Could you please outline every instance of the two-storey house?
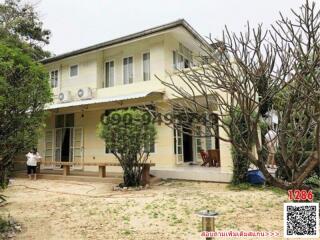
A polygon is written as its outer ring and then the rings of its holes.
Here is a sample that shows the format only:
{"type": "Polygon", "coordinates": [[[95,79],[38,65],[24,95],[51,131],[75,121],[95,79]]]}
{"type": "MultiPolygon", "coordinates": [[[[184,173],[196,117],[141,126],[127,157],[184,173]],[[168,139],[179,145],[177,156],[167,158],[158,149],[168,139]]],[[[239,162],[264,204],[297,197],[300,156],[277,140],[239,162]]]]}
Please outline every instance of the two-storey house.
{"type": "MultiPolygon", "coordinates": [[[[102,116],[107,112],[117,109],[143,105],[152,105],[159,111],[166,111],[170,106],[166,101],[174,97],[171,91],[163,86],[157,78],[166,79],[169,73],[173,74],[176,68],[182,69],[190,67],[194,62],[193,55],[202,54],[201,45],[211,46],[184,20],[179,20],[174,22],[74,51],[49,58],[42,61],[49,73],[54,101],[46,107],[50,113],[46,123],[45,135],[39,140],[38,149],[46,162],[65,161],[70,161],[78,163],[80,167],[75,167],[85,170],[95,170],[82,164],[86,162],[106,162],[117,161],[105,146],[104,141],[97,136],[97,126],[102,116]]],[[[152,173],[161,177],[219,181],[230,181],[232,165],[230,145],[213,138],[201,139],[175,130],[165,125],[166,124],[157,125],[157,139],[151,147],[150,161],[156,164],[152,173]],[[220,149],[221,164],[220,168],[206,168],[198,166],[203,162],[199,153],[199,149],[220,149]]]]}

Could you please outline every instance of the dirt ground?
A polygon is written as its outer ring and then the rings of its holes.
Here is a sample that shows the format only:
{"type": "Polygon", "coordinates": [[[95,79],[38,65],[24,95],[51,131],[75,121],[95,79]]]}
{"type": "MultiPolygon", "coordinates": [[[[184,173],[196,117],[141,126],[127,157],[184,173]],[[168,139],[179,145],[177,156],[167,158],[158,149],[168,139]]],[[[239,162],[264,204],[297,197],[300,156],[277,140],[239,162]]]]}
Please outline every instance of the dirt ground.
{"type": "MultiPolygon", "coordinates": [[[[201,223],[200,219],[195,213],[200,210],[207,209],[218,211],[219,215],[216,220],[216,230],[278,231],[282,236],[283,226],[283,220],[282,215],[283,203],[287,201],[286,193],[269,189],[260,189],[252,188],[245,190],[231,190],[226,184],[180,181],[164,181],[149,189],[138,191],[112,191],[114,184],[96,183],[86,183],[52,180],[43,180],[31,181],[24,179],[15,179],[5,193],[9,203],[4,207],[0,208],[1,214],[5,215],[9,214],[15,219],[22,224],[22,232],[17,235],[16,239],[58,240],[63,239],[71,240],[90,239],[110,239],[114,240],[123,239],[153,239],[157,240],[178,239],[205,239],[200,237],[201,223]]],[[[215,239],[230,239],[225,237],[215,239]]]]}

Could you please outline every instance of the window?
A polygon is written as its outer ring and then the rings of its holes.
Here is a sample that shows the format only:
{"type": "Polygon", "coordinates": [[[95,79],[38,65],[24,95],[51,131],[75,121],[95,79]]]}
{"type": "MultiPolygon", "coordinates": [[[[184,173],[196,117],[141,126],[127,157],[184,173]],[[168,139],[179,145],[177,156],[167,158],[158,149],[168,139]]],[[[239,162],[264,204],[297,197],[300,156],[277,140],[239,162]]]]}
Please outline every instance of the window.
{"type": "Polygon", "coordinates": [[[65,126],[68,127],[74,127],[74,114],[66,114],[65,117],[65,126]]]}
{"type": "Polygon", "coordinates": [[[196,153],[199,154],[200,154],[200,152],[202,149],[201,132],[201,128],[200,126],[196,126],[195,130],[195,134],[196,148],[196,153]]]}
{"type": "Polygon", "coordinates": [[[179,43],[179,50],[177,51],[173,51],[173,64],[175,69],[177,69],[182,70],[182,69],[191,67],[192,63],[192,51],[183,45],[184,44],[179,43]]]}
{"type": "Polygon", "coordinates": [[[78,65],[72,65],[74,66],[70,66],[70,77],[74,77],[78,75],[78,65]]]}
{"type": "Polygon", "coordinates": [[[124,84],[128,84],[133,83],[133,57],[128,57],[123,59],[123,80],[124,84]]]}
{"type": "Polygon", "coordinates": [[[173,51],[173,64],[175,69],[177,69],[181,70],[185,68],[189,68],[190,66],[190,60],[189,60],[182,55],[176,51],[173,51]]]}
{"type": "Polygon", "coordinates": [[[206,150],[208,150],[212,149],[212,142],[211,133],[209,129],[207,127],[206,129],[206,150]]]}
{"type": "Polygon", "coordinates": [[[55,118],[55,128],[60,128],[64,127],[64,115],[56,115],[55,118]]]}
{"type": "Polygon", "coordinates": [[[154,141],[148,144],[145,144],[144,149],[145,152],[154,153],[155,153],[155,142],[154,141]]]}
{"type": "Polygon", "coordinates": [[[144,53],[143,56],[143,80],[145,81],[150,80],[150,53],[144,53]]]}
{"type": "Polygon", "coordinates": [[[74,127],[74,115],[73,113],[71,114],[64,114],[56,115],[55,118],[55,128],[73,127],[74,127]]]}
{"type": "Polygon", "coordinates": [[[105,87],[113,87],[114,85],[114,61],[108,61],[110,62],[106,62],[105,67],[106,78],[105,81],[105,87]]]}
{"type": "Polygon", "coordinates": [[[54,88],[58,87],[58,70],[53,70],[55,71],[51,71],[50,74],[50,79],[51,87],[54,88]]]}

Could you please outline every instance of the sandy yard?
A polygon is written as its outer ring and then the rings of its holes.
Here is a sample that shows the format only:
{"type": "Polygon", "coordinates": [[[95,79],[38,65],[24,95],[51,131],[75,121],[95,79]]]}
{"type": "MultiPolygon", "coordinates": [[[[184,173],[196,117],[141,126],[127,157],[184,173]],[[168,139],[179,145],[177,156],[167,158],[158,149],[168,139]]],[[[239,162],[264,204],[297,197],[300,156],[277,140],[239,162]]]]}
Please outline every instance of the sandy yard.
{"type": "Polygon", "coordinates": [[[283,203],[288,199],[284,192],[267,189],[230,190],[226,184],[192,182],[184,181],[164,181],[146,190],[121,192],[111,190],[114,184],[96,183],[85,183],[53,180],[45,180],[31,181],[24,179],[16,179],[5,192],[9,203],[4,207],[0,208],[1,214],[5,215],[9,214],[22,224],[24,230],[17,235],[16,239],[35,239],[48,240],[65,239],[69,240],[92,239],[149,239],[163,240],[172,239],[205,239],[200,237],[201,223],[200,219],[194,212],[205,209],[213,209],[220,213],[216,221],[216,230],[241,230],[264,231],[279,231],[282,235],[283,227],[282,213],[283,203]]]}

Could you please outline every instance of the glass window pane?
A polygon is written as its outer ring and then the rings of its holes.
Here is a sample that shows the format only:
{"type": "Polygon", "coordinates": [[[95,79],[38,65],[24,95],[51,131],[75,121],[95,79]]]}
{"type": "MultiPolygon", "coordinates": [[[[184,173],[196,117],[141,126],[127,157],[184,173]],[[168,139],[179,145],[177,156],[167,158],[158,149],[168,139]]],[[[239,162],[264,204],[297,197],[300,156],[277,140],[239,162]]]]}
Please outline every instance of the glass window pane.
{"type": "Polygon", "coordinates": [[[129,64],[128,68],[130,69],[128,69],[129,73],[129,83],[132,83],[133,81],[133,58],[131,57],[129,57],[129,64]]]}
{"type": "Polygon", "coordinates": [[[143,54],[143,80],[145,81],[150,80],[150,53],[147,53],[143,54]]]}
{"type": "Polygon", "coordinates": [[[114,86],[114,62],[112,62],[114,61],[110,62],[110,87],[114,86]]]}
{"type": "Polygon", "coordinates": [[[129,83],[128,78],[128,67],[127,58],[124,58],[123,61],[123,72],[124,84],[128,84],[129,83]]]}
{"type": "Polygon", "coordinates": [[[124,58],[123,61],[123,72],[124,84],[132,83],[133,81],[133,57],[127,57],[129,58],[124,58]]]}
{"type": "Polygon", "coordinates": [[[78,74],[78,65],[72,65],[74,66],[70,66],[70,77],[77,76],[78,74]]]}
{"type": "Polygon", "coordinates": [[[105,87],[109,87],[110,86],[109,83],[110,85],[109,80],[110,82],[109,77],[110,73],[109,66],[109,62],[107,62],[105,67],[106,73],[106,78],[105,87]]]}
{"type": "Polygon", "coordinates": [[[52,88],[56,88],[58,85],[58,70],[54,70],[56,71],[51,71],[50,74],[50,83],[52,88]]]}
{"type": "Polygon", "coordinates": [[[184,68],[189,68],[190,66],[190,64],[188,60],[186,58],[184,61],[184,68]]]}
{"type": "Polygon", "coordinates": [[[178,54],[178,69],[181,69],[179,70],[183,69],[184,65],[184,60],[182,55],[178,54]]]}
{"type": "Polygon", "coordinates": [[[155,152],[155,143],[154,142],[150,144],[150,152],[153,153],[155,152]]]}
{"type": "Polygon", "coordinates": [[[114,63],[112,60],[111,62],[107,62],[106,65],[106,78],[105,87],[113,87],[114,85],[114,63]]]}
{"type": "Polygon", "coordinates": [[[153,142],[149,144],[147,142],[144,146],[144,148],[145,152],[154,153],[155,151],[155,143],[153,142]]]}
{"type": "Polygon", "coordinates": [[[177,62],[176,51],[173,51],[173,65],[174,69],[177,69],[177,62]]]}
{"type": "Polygon", "coordinates": [[[67,114],[66,117],[66,127],[74,127],[74,114],[67,114]]]}
{"type": "Polygon", "coordinates": [[[64,127],[64,115],[56,115],[55,120],[55,128],[60,128],[64,127]]]}

